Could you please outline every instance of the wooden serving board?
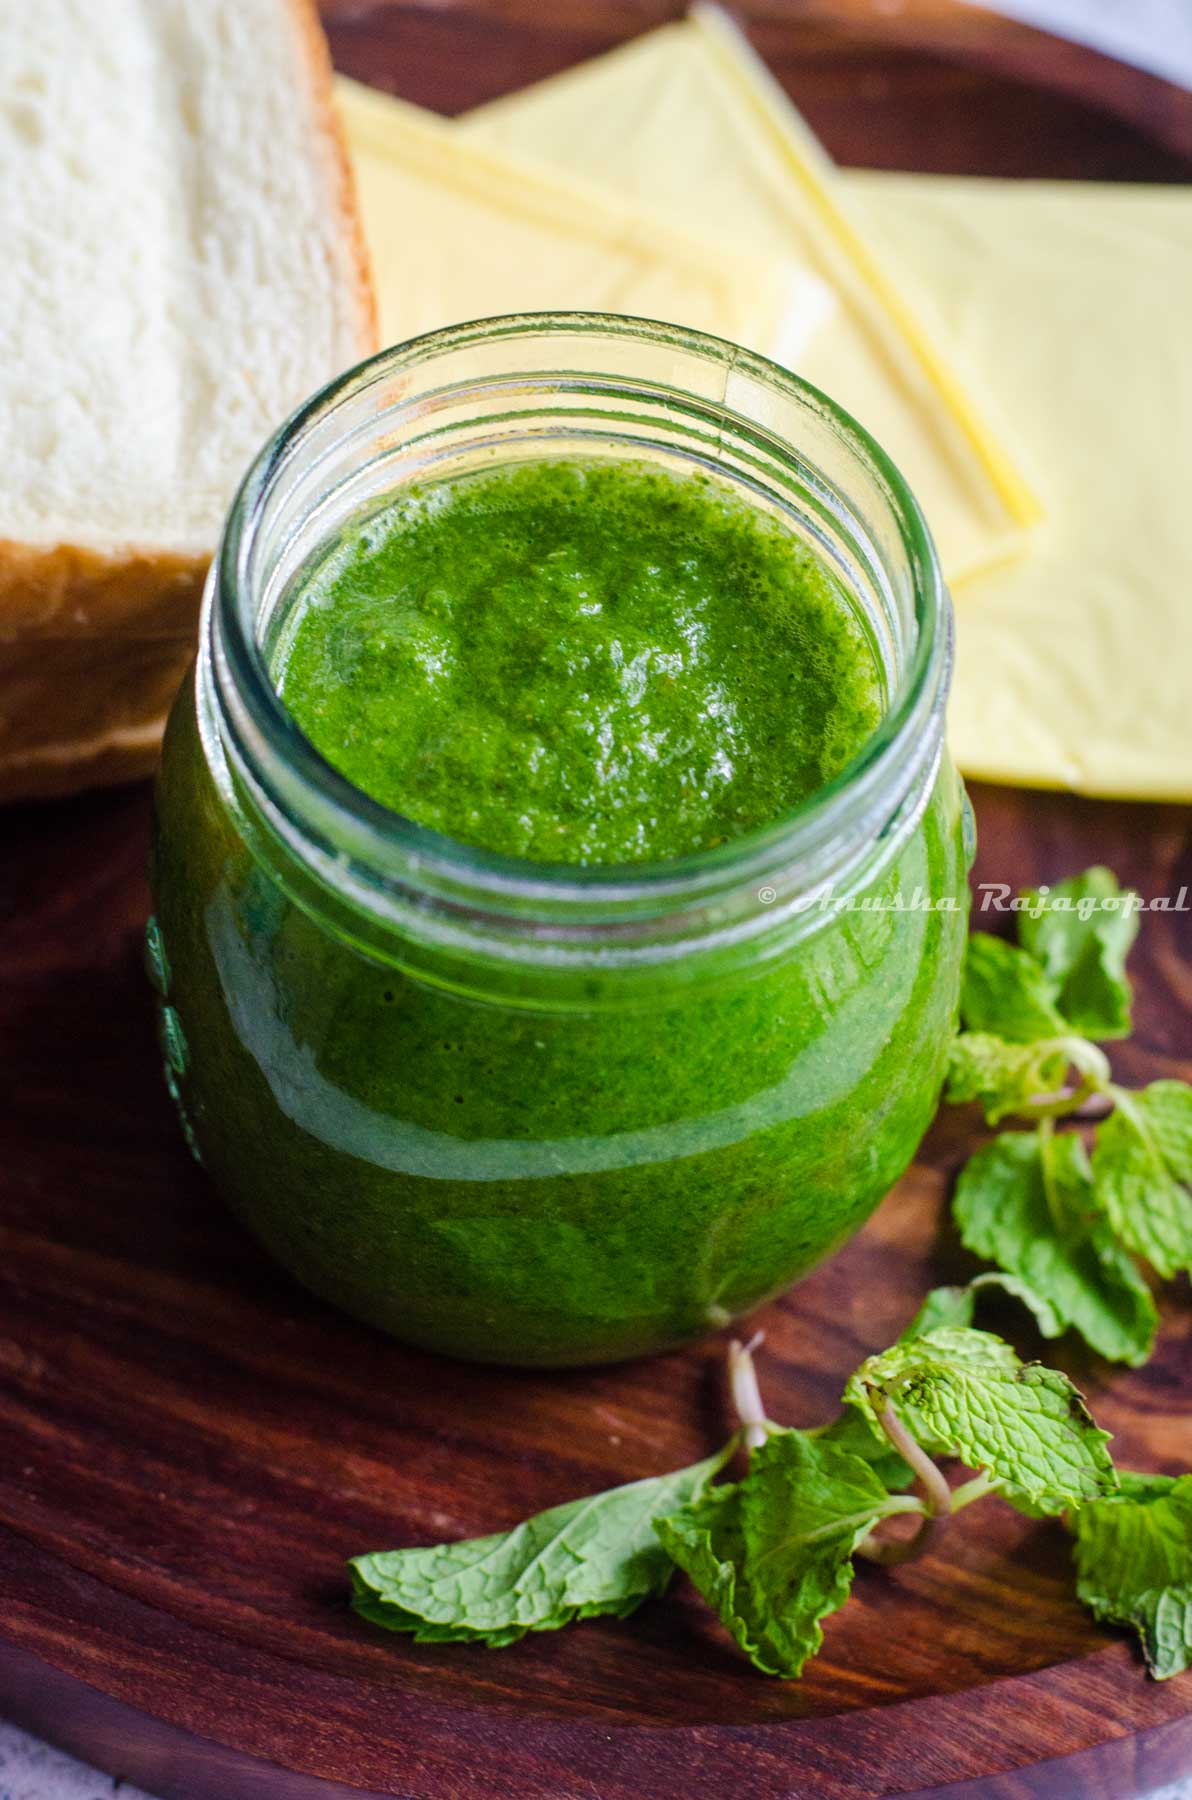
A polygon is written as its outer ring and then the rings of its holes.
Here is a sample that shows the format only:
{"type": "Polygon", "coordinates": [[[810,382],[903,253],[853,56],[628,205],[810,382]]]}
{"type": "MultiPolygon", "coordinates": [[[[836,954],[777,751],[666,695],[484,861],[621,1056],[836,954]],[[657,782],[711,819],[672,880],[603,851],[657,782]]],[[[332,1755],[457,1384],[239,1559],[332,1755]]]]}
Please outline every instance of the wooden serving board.
{"type": "MultiPolygon", "coordinates": [[[[802,1684],[770,1682],[746,1668],[697,1601],[679,1587],[626,1623],[601,1622],[527,1641],[503,1653],[415,1646],[359,1624],[347,1610],[343,1559],[357,1550],[492,1530],[575,1494],[678,1466],[722,1441],[727,1419],[717,1342],[649,1362],[591,1373],[513,1374],[467,1368],[406,1350],[303,1296],[228,1218],[183,1150],[164,1094],[139,956],[149,795],[134,789],[0,816],[0,1711],[170,1800],[324,1800],[347,1794],[421,1800],[684,1800],[702,1796],[1093,1796],[1139,1795],[1192,1768],[1192,1678],[1153,1684],[1124,1640],[1096,1630],[1074,1600],[1063,1531],[990,1504],[956,1522],[939,1553],[910,1568],[866,1571],[802,1684]]],[[[756,39],[842,160],[981,170],[1190,178],[1192,99],[1145,77],[941,0],[901,6],[811,0],[758,12],[756,39]]],[[[937,1125],[912,1172],[844,1253],[764,1314],[763,1382],[774,1415],[798,1424],[826,1418],[855,1362],[896,1335],[928,1287],[969,1267],[946,1222],[947,1178],[980,1132],[973,1118],[955,1113],[937,1125]]],[[[325,11],[341,67],[451,111],[594,52],[672,12],[665,0],[405,4],[328,0],[325,11]]],[[[1108,805],[985,789],[975,794],[982,842],[976,877],[1021,885],[1104,859],[1148,896],[1192,884],[1188,810],[1108,805]]],[[[1161,1352],[1145,1371],[1113,1371],[1065,1343],[1062,1356],[1130,1465],[1175,1470],[1191,1462],[1192,1305],[1186,1283],[1170,1294],[1161,1352]]],[[[1126,1080],[1192,1074],[1192,914],[1148,918],[1135,958],[1138,1033],[1114,1060],[1126,1080]]],[[[1019,1316],[1004,1315],[1017,1343],[1036,1350],[1019,1316]]]]}

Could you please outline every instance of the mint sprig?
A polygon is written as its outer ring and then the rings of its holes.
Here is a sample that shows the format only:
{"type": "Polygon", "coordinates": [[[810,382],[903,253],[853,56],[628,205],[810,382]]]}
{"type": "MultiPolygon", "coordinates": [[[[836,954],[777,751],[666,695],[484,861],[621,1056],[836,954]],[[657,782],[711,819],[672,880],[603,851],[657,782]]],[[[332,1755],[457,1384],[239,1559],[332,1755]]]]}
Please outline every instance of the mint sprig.
{"type": "Polygon", "coordinates": [[[961,998],[962,1027],[951,1050],[946,1099],[979,1102],[991,1126],[1013,1116],[1034,1124],[1033,1132],[1006,1132],[971,1157],[958,1179],[953,1212],[965,1247],[996,1264],[1008,1287],[1030,1306],[1044,1337],[1075,1329],[1101,1356],[1135,1366],[1145,1363],[1153,1347],[1158,1315],[1150,1289],[1133,1259],[1140,1256],[1164,1279],[1192,1266],[1192,1089],[1170,1080],[1133,1093],[1112,1082],[1107,1057],[1096,1042],[1129,1033],[1131,992],[1124,964],[1138,929],[1138,900],[1105,868],[1095,867],[1050,887],[1021,895],[1018,945],[977,932],[970,938],[961,998]],[[1090,1159],[1077,1132],[1056,1132],[1056,1124],[1093,1107],[1102,1115],[1090,1159]]]}
{"type": "Polygon", "coordinates": [[[881,1355],[869,1358],[851,1378],[844,1397],[866,1410],[876,1427],[888,1430],[887,1409],[892,1408],[918,1445],[932,1456],[950,1456],[989,1476],[990,1483],[1024,1496],[1035,1510],[1058,1513],[1113,1491],[1117,1483],[1106,1447],[1109,1435],[1097,1428],[1079,1393],[1065,1374],[1031,1363],[1023,1364],[1011,1346],[992,1334],[968,1328],[945,1326],[902,1342],[881,1355]]]}
{"type": "Polygon", "coordinates": [[[860,1561],[894,1565],[928,1550],[954,1515],[994,1494],[1036,1518],[1065,1512],[1076,1534],[1080,1592],[1099,1617],[1140,1630],[1155,1674],[1171,1673],[1186,1663],[1192,1554],[1192,1480],[1126,1475],[1120,1487],[1101,1432],[1066,1375],[1022,1360],[1004,1340],[962,1324],[930,1324],[971,1306],[971,1289],[940,1289],[930,1296],[915,1325],[891,1348],[866,1360],[845,1386],[845,1412],[822,1427],[800,1430],[781,1426],[765,1415],[750,1347],[732,1346],[729,1377],[741,1427],[718,1454],[674,1474],[642,1480],[541,1512],[513,1530],[459,1543],[359,1556],[350,1563],[354,1608],[365,1620],[429,1643],[507,1646],[526,1634],[601,1615],[626,1618],[647,1596],[663,1592],[675,1568],[683,1569],[745,1655],[764,1673],[796,1678],[823,1642],[823,1621],[847,1601],[860,1561]],[[749,1445],[749,1464],[738,1480],[718,1480],[730,1458],[749,1445]],[[943,1458],[962,1462],[972,1476],[954,1485],[940,1465],[943,1458]]]}
{"type": "Polygon", "coordinates": [[[682,1568],[750,1660],[766,1673],[795,1678],[823,1641],[823,1620],[847,1601],[860,1559],[891,1565],[926,1551],[954,1514],[994,1494],[1036,1519],[1062,1514],[1074,1533],[1079,1595],[1099,1619],[1135,1630],[1154,1676],[1174,1675],[1192,1662],[1192,1478],[1116,1474],[1102,1432],[1066,1374],[1022,1359],[1006,1341],[973,1326],[980,1294],[994,1287],[1021,1300],[1048,1339],[1073,1328],[1101,1355],[1137,1366],[1149,1356],[1156,1327],[1155,1301],[1133,1258],[1143,1257],[1163,1278],[1192,1267],[1192,1089],[1166,1080],[1134,1093],[1114,1084],[1098,1042],[1128,1033],[1131,996],[1124,963],[1138,926],[1135,900],[1104,868],[1023,896],[1019,945],[972,934],[946,1097],[980,1102],[991,1125],[1013,1115],[1034,1129],[1004,1132],[972,1156],[956,1184],[955,1215],[965,1246],[997,1265],[962,1285],[934,1289],[896,1345],[866,1360],[845,1385],[843,1412],[822,1427],[794,1431],[766,1417],[750,1347],[732,1346],[729,1377],[740,1428],[717,1455],[682,1470],[553,1507],[509,1531],[453,1544],[369,1554],[352,1559],[353,1606],[367,1621],[427,1642],[508,1646],[524,1635],[600,1615],[624,1618],[682,1568]],[[1059,1126],[1092,1102],[1103,1115],[1090,1159],[1080,1135],[1059,1126]],[[751,1456],[740,1479],[716,1481],[737,1451],[751,1456]],[[954,1486],[940,1462],[956,1460],[973,1473],[954,1486]]]}

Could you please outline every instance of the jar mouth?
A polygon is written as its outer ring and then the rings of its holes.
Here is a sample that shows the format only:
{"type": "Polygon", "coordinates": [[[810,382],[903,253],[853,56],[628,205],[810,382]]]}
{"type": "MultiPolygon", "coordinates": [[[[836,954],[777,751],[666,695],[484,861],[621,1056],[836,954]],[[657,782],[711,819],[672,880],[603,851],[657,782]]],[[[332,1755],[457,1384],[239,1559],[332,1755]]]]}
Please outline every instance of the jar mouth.
{"type": "Polygon", "coordinates": [[[820,390],[770,360],[717,337],[659,321],[598,313],[552,312],[502,316],[443,328],[388,348],[325,385],[281,425],[250,466],[231,507],[209,588],[204,654],[231,763],[291,846],[301,840],[364,883],[371,894],[543,923],[583,935],[655,921],[768,883],[785,905],[821,891],[857,861],[854,852],[891,831],[938,758],[950,666],[950,608],[929,529],[908,485],[886,453],[856,420],[820,390]],[[277,496],[300,472],[323,467],[332,486],[336,456],[359,468],[351,441],[393,444],[403,425],[418,424],[422,456],[434,456],[439,415],[462,399],[496,403],[484,416],[488,424],[517,416],[517,403],[551,391],[601,396],[613,406],[618,389],[643,393],[679,413],[707,468],[770,488],[786,483],[864,566],[901,619],[882,718],[856,754],[833,778],[783,815],[721,845],[663,861],[592,867],[545,862],[484,850],[435,831],[377,802],[335,769],[303,734],[277,691],[262,641],[262,597],[273,563],[285,555],[294,526],[270,517],[277,496]],[[494,348],[510,348],[508,371],[417,386],[418,372],[450,369],[494,348]],[[784,434],[783,418],[805,418],[839,462],[835,475],[784,434]],[[866,490],[882,517],[877,525],[856,515],[838,477],[840,466],[866,490]],[[670,379],[615,371],[648,352],[670,379]]]}

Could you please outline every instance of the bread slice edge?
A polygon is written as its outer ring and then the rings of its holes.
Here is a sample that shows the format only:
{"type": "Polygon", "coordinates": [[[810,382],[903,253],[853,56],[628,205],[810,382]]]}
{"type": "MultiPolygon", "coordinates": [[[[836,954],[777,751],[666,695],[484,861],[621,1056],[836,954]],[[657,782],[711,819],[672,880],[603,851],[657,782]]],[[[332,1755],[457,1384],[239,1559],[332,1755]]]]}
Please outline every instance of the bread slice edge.
{"type": "MultiPolygon", "coordinates": [[[[0,803],[62,795],[142,777],[153,769],[170,702],[192,659],[202,586],[216,545],[196,549],[133,543],[101,548],[65,540],[41,543],[0,539],[0,803]]],[[[333,69],[314,0],[283,0],[305,71],[328,197],[348,271],[357,361],[376,350],[380,328],[371,270],[346,142],[333,97],[333,69]]]]}

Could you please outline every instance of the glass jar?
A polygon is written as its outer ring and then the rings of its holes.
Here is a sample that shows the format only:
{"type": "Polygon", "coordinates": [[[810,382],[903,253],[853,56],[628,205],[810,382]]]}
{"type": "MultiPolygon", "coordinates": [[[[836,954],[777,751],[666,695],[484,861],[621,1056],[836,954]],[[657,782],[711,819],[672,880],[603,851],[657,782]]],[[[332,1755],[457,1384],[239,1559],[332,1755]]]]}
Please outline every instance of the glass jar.
{"type": "Polygon", "coordinates": [[[207,590],[197,664],[168,725],[158,789],[149,962],[159,989],[167,1076],[191,1144],[234,1211],[300,1282],[362,1318],[432,1350],[505,1363],[575,1365],[656,1350],[723,1324],[798,1278],[855,1230],[907,1165],[937,1103],[957,999],[967,911],[965,802],[942,741],[950,662],[950,610],[926,526],[900,475],[862,430],[822,395],[764,359],[683,329],[617,317],[561,313],[459,325],[383,353],[318,394],[266,445],[235,500],[207,590]],[[404,484],[529,457],[630,455],[682,470],[710,470],[817,547],[859,609],[884,676],[884,720],[852,764],[819,793],[767,828],[684,860],[611,869],[540,865],[469,849],[380,807],[333,770],[295,727],[270,680],[270,658],[304,572],[346,524],[404,484]]]}

